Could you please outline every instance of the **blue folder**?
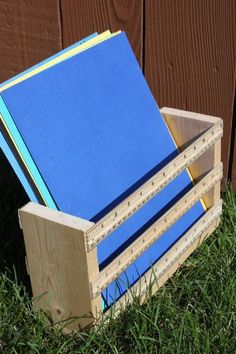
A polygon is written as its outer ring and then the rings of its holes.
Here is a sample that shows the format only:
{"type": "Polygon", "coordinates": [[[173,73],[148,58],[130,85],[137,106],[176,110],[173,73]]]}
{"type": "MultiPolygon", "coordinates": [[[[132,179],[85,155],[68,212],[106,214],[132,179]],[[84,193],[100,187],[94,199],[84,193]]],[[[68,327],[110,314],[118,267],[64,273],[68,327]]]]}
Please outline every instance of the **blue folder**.
{"type": "MultiPolygon", "coordinates": [[[[178,154],[177,149],[139,67],[125,34],[122,33],[42,72],[2,92],[2,98],[20,134],[58,207],[62,211],[96,222],[133,191],[178,154]]],[[[115,257],[169,207],[183,195],[192,185],[189,174],[185,171],[97,247],[100,270],[115,257]]],[[[124,273],[102,293],[107,307],[127,290],[127,286],[132,284],[205,212],[200,201],[167,232],[124,273]]]]}

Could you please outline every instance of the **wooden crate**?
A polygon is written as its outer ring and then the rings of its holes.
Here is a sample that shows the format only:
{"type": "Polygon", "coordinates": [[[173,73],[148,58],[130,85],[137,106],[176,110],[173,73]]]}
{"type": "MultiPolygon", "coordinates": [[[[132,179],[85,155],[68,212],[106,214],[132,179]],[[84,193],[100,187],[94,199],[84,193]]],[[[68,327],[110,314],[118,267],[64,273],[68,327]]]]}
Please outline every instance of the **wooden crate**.
{"type": "Polygon", "coordinates": [[[37,305],[48,312],[55,322],[64,320],[69,317],[75,319],[66,325],[68,330],[80,329],[95,323],[103,316],[101,292],[149,247],[189,209],[198,200],[202,198],[208,211],[143,275],[105,314],[116,314],[132,301],[134,295],[140,296],[142,302],[146,299],[147,294],[156,292],[178,268],[184,261],[201,243],[208,236],[212,233],[219,223],[222,207],[220,196],[220,181],[222,177],[221,148],[221,139],[223,131],[223,124],[220,118],[167,108],[162,108],[162,113],[181,153],[104,217],[95,224],[89,221],[33,203],[29,203],[19,210],[19,220],[23,231],[26,250],[27,264],[32,286],[33,294],[37,299],[37,305]],[[97,245],[143,205],[187,167],[195,181],[193,187],[163,215],[107,266],[99,272],[97,256],[97,245]]]}

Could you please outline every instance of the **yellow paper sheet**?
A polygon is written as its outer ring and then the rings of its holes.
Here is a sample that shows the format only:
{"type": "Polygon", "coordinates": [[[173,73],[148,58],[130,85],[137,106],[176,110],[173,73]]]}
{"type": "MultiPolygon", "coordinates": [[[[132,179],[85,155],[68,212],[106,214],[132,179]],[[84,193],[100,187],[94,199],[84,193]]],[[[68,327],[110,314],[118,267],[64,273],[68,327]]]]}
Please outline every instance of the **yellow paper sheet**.
{"type": "Polygon", "coordinates": [[[39,73],[62,61],[67,59],[88,49],[102,42],[115,36],[121,32],[119,31],[115,33],[112,33],[108,30],[101,34],[74,48],[65,53],[62,54],[41,66],[36,68],[29,72],[23,75],[8,83],[0,88],[0,93],[8,88],[13,86],[39,73]]]}

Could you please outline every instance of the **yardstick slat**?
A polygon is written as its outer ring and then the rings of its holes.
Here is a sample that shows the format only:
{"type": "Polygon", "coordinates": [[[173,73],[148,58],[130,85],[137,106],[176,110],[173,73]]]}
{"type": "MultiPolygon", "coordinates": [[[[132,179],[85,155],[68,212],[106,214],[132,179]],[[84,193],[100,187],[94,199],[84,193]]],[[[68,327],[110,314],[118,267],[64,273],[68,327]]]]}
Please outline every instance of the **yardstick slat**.
{"type": "Polygon", "coordinates": [[[222,163],[219,163],[216,168],[212,170],[201,180],[182,198],[169,210],[150,227],[136,240],[106,267],[91,281],[91,290],[93,298],[97,296],[113,281],[131,264],[149,247],[167,230],[189,209],[213,187],[222,177],[222,163]]]}
{"type": "Polygon", "coordinates": [[[152,266],[152,268],[145,273],[136,284],[134,284],[124,295],[104,314],[109,316],[111,314],[116,315],[128,304],[132,302],[135,296],[141,296],[141,302],[145,299],[151,291],[153,293],[168,280],[168,279],[180,266],[189,255],[200,245],[202,241],[208,237],[211,232],[215,229],[219,222],[219,218],[222,213],[222,199],[213,206],[177,241],[175,245],[152,266]]]}
{"type": "Polygon", "coordinates": [[[221,119],[210,129],[209,129],[201,136],[173,160],[169,163],[160,171],[152,177],[144,184],[133,193],[103,218],[93,226],[86,233],[87,251],[91,250],[116,229],[129,217],[139,210],[139,209],[159,192],[163,188],[209,148],[218,140],[222,137],[223,131],[223,124],[221,119]]]}

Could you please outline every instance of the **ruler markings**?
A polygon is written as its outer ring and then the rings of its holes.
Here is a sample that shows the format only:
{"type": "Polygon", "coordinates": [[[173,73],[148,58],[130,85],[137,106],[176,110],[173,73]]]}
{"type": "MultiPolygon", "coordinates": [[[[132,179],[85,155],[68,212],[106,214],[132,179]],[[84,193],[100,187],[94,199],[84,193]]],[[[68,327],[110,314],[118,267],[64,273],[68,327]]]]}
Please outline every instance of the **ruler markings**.
{"type": "Polygon", "coordinates": [[[222,136],[223,132],[223,126],[221,120],[209,129],[193,143],[188,147],[165,167],[151,178],[116,207],[99,221],[90,228],[86,233],[87,251],[91,250],[100,242],[122,224],[126,219],[132,215],[159,192],[164,187],[200,156],[222,136]]]}
{"type": "Polygon", "coordinates": [[[100,293],[126,269],[131,264],[149,247],[167,230],[188,210],[216,184],[222,177],[222,162],[216,168],[211,171],[201,180],[182,198],[160,218],[155,222],[141,235],[105,268],[91,281],[91,288],[92,296],[95,297],[100,293]]]}
{"type": "Polygon", "coordinates": [[[141,277],[139,282],[134,285],[119,299],[115,304],[115,311],[119,310],[127,301],[130,294],[132,299],[134,295],[141,296],[145,294],[147,289],[151,287],[155,282],[158,283],[158,281],[164,274],[168,272],[172,265],[177,262],[184,253],[191,247],[193,243],[200,239],[201,235],[219,218],[222,213],[222,201],[220,200],[205,213],[192,227],[188,230],[186,234],[181,237],[172,248],[156,262],[148,272],[141,277]]]}

